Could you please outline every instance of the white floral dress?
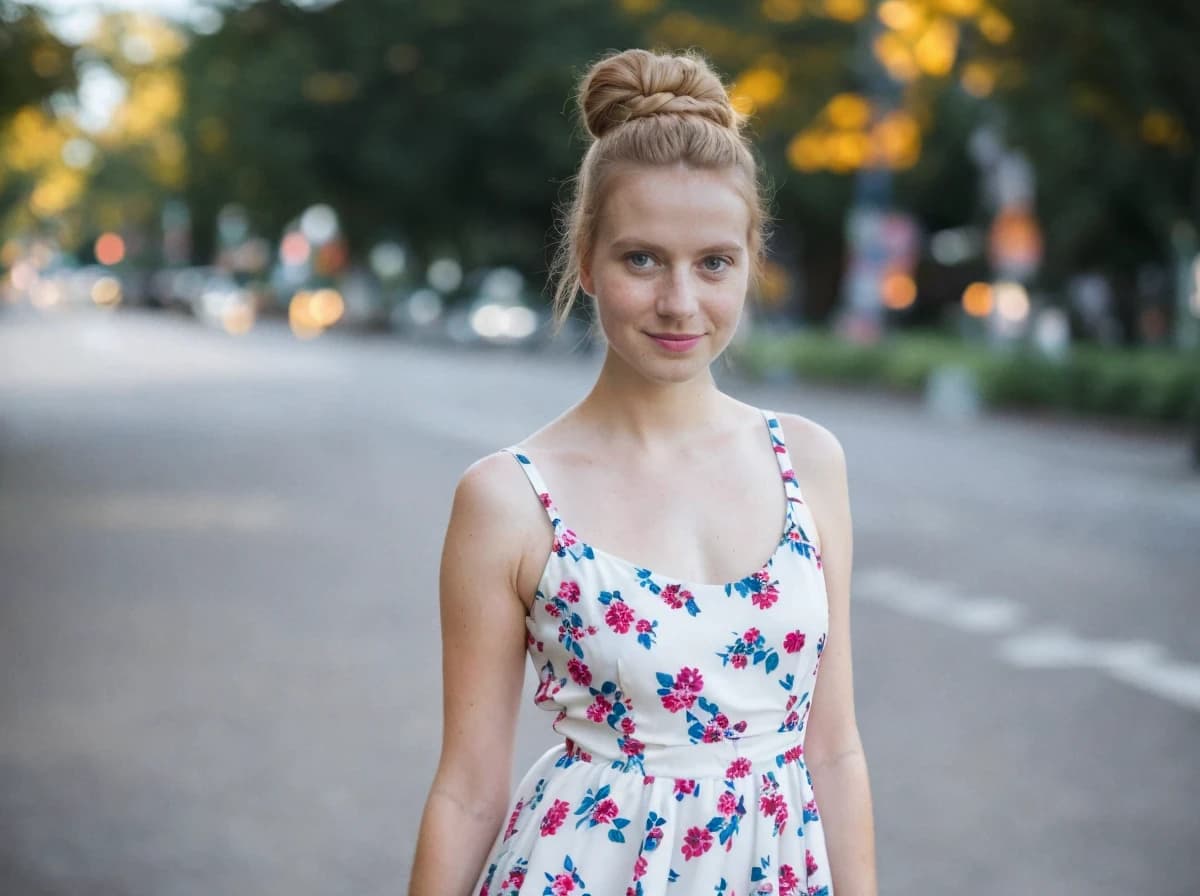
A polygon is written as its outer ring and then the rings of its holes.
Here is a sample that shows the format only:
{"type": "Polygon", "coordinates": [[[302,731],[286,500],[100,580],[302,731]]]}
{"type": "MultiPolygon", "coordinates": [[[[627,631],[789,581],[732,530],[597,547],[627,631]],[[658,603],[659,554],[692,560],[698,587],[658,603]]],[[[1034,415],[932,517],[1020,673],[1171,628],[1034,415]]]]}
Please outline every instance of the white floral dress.
{"type": "Polygon", "coordinates": [[[783,532],[771,557],[759,569],[725,585],[688,582],[644,568],[581,541],[561,519],[543,479],[528,456],[510,447],[551,518],[556,536],[527,619],[527,650],[539,678],[534,704],[557,714],[552,727],[565,739],[534,762],[516,788],[508,819],[491,848],[474,891],[481,896],[637,896],[719,894],[726,896],[832,896],[823,826],[803,753],[804,733],[828,626],[826,590],[814,521],[802,497],[776,414],[763,409],[766,434],[777,458],[788,507],[783,532]]]}

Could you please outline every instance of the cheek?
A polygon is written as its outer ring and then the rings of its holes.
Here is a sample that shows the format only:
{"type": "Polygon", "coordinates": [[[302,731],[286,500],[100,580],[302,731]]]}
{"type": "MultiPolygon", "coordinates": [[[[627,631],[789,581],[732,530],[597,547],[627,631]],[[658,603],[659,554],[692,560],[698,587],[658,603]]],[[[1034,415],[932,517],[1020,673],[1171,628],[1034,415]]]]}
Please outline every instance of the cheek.
{"type": "Polygon", "coordinates": [[[597,293],[595,301],[597,311],[602,320],[615,322],[643,316],[648,307],[652,308],[654,301],[653,287],[648,280],[617,276],[598,277],[595,284],[597,293]]]}
{"type": "Polygon", "coordinates": [[[714,298],[714,302],[710,305],[712,317],[719,318],[720,323],[729,326],[735,325],[745,307],[748,285],[746,277],[741,277],[735,282],[731,282],[722,285],[721,291],[714,298]]]}

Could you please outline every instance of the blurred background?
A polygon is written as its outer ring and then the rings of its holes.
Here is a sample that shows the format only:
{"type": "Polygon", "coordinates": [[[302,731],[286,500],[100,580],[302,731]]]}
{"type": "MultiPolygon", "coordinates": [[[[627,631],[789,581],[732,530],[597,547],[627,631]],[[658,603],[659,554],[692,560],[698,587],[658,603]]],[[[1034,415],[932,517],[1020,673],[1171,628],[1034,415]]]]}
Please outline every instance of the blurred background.
{"type": "MultiPolygon", "coordinates": [[[[604,350],[583,316],[551,336],[546,278],[559,204],[585,145],[570,94],[589,63],[607,49],[701,48],[731,85],[769,177],[776,219],[767,274],[717,375],[722,388],[753,404],[808,415],[837,433],[848,453],[855,524],[854,631],[859,716],[873,777],[882,893],[1200,893],[1200,314],[1200,7],[1182,0],[923,0],[278,2],[0,2],[0,894],[403,893],[421,810],[439,750],[441,713],[436,564],[455,480],[472,460],[522,438],[585,394],[604,350]]],[[[554,742],[549,721],[524,701],[514,773],[554,742]]]]}

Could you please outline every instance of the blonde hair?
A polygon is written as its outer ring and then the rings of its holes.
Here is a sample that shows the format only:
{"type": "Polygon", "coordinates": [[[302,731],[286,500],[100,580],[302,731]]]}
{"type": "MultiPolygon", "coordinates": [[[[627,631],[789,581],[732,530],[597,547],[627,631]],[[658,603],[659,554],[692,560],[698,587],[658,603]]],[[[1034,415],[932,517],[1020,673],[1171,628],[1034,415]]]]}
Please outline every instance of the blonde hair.
{"type": "Polygon", "coordinates": [[[607,55],[593,64],[579,83],[577,98],[580,117],[592,139],[575,177],[573,192],[560,217],[560,238],[551,273],[556,283],[552,305],[557,329],[567,318],[581,289],[580,276],[582,262],[593,250],[597,218],[613,174],[627,166],[667,166],[679,163],[701,169],[733,171],[750,213],[749,246],[752,281],[759,278],[767,233],[766,198],[759,177],[759,168],[749,140],[741,133],[746,118],[734,108],[722,82],[700,53],[694,50],[672,55],[632,49],[607,55]]]}

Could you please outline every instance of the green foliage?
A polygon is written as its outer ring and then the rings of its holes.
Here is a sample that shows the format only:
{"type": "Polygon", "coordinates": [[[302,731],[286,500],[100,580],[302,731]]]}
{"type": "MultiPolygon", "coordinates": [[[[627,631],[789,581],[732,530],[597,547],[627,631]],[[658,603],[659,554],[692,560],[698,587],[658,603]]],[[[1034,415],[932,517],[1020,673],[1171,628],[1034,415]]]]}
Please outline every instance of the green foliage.
{"type": "Polygon", "coordinates": [[[470,0],[371,5],[369,16],[360,4],[340,3],[307,12],[277,0],[268,0],[230,14],[219,33],[196,39],[182,64],[189,90],[184,130],[193,162],[188,194],[198,216],[198,233],[205,234],[220,204],[234,199],[248,207],[264,231],[274,232],[311,202],[327,201],[341,210],[350,236],[359,246],[385,232],[403,234],[419,251],[451,246],[470,264],[517,260],[526,268],[539,266],[560,183],[571,174],[582,148],[572,140],[573,109],[567,100],[575,81],[592,58],[607,48],[636,43],[635,31],[606,4],[544,0],[507,4],[470,0]]]}
{"type": "Polygon", "coordinates": [[[76,83],[71,49],[50,32],[38,10],[29,4],[0,0],[0,127],[4,124],[15,111],[23,106],[36,104],[57,91],[73,89],[76,83]]]}
{"type": "Polygon", "coordinates": [[[787,335],[761,334],[752,337],[733,355],[737,367],[756,377],[793,375],[806,380],[888,388],[903,392],[920,392],[933,369],[949,366],[964,367],[972,373],[985,404],[996,407],[1052,408],[1057,410],[1179,423],[1200,412],[1200,359],[1158,349],[1126,350],[1084,346],[1075,348],[1068,359],[1060,363],[1046,358],[1025,346],[1009,351],[994,351],[931,333],[894,334],[874,346],[849,343],[822,331],[809,330],[787,335]]]}

